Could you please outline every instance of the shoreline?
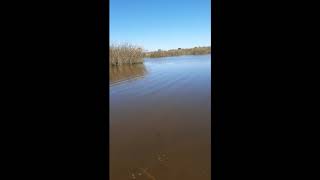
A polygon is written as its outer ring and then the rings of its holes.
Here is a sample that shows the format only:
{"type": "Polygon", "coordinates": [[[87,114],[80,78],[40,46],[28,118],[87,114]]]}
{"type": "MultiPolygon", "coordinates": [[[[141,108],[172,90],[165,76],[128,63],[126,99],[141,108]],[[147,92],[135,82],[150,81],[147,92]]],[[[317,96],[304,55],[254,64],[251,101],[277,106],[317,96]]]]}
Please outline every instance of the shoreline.
{"type": "Polygon", "coordinates": [[[146,52],[144,53],[144,57],[151,58],[168,57],[178,56],[187,55],[196,55],[211,54],[211,47],[202,47],[198,46],[200,47],[188,48],[183,48],[185,49],[180,48],[176,49],[164,50],[159,49],[158,51],[146,52]]]}
{"type": "Polygon", "coordinates": [[[200,56],[207,55],[211,55],[211,53],[206,53],[208,54],[185,54],[172,56],[168,56],[156,57],[144,57],[144,59],[150,59],[151,61],[151,59],[166,58],[171,58],[185,56],[200,56]]]}
{"type": "Polygon", "coordinates": [[[211,54],[211,46],[205,46],[201,47],[201,46],[190,48],[182,48],[166,50],[162,50],[147,52],[143,50],[140,46],[132,45],[129,43],[125,43],[123,44],[114,44],[110,46],[109,51],[109,65],[114,67],[123,65],[127,64],[131,65],[138,64],[143,64],[145,58],[149,58],[151,59],[155,58],[170,57],[180,56],[197,55],[204,55],[211,54]]]}

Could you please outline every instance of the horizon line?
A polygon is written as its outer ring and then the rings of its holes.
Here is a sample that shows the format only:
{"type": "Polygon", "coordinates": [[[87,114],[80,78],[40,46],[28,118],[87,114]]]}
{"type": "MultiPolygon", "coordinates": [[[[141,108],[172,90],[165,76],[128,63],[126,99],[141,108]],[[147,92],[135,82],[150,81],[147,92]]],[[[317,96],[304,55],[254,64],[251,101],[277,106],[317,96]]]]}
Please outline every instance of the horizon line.
{"type": "Polygon", "coordinates": [[[176,49],[182,48],[180,49],[186,49],[198,47],[211,47],[212,44],[208,45],[198,45],[186,47],[170,48],[155,48],[147,49],[149,48],[144,48],[143,45],[139,45],[138,43],[133,43],[126,41],[121,42],[115,41],[109,41],[109,46],[114,45],[128,44],[139,47],[146,51],[158,51],[159,49],[162,50],[167,50],[165,51],[176,49]]]}

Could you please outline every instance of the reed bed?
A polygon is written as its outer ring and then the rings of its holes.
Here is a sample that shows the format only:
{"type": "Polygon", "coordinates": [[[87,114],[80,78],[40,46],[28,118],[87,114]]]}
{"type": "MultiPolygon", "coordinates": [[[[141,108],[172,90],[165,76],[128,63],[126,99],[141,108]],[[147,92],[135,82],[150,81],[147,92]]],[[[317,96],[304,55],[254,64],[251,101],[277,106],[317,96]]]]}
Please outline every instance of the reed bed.
{"type": "Polygon", "coordinates": [[[164,51],[159,49],[158,51],[148,52],[143,55],[146,57],[151,58],[166,57],[173,56],[190,55],[195,55],[210,54],[211,52],[211,47],[193,47],[195,48],[191,48],[181,49],[181,48],[169,50],[168,51],[164,51]]]}
{"type": "Polygon", "coordinates": [[[121,44],[113,44],[110,46],[109,53],[109,64],[113,66],[125,64],[132,64],[143,63],[143,59],[144,55],[143,50],[141,47],[137,46],[127,43],[123,43],[121,44]]]}

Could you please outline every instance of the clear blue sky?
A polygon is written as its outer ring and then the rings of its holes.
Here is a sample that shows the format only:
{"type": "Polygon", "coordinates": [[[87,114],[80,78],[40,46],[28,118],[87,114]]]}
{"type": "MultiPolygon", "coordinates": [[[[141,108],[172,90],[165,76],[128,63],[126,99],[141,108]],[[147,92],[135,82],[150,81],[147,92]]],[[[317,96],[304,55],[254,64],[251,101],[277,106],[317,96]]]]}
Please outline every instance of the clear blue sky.
{"type": "Polygon", "coordinates": [[[211,0],[110,0],[110,42],[128,42],[134,44],[141,45],[144,49],[149,50],[181,48],[187,48],[197,46],[209,46],[211,43],[211,0]]]}

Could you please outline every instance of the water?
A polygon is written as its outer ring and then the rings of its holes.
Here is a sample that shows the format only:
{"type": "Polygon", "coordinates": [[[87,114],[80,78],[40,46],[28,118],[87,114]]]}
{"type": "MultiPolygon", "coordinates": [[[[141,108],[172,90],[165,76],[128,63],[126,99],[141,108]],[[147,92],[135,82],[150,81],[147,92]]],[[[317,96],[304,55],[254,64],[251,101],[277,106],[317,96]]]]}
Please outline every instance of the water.
{"type": "Polygon", "coordinates": [[[131,179],[142,180],[207,180],[211,179],[211,65],[211,55],[202,55],[200,56],[188,56],[172,57],[153,59],[146,59],[144,64],[114,68],[110,69],[110,180],[127,180],[131,179]]]}

